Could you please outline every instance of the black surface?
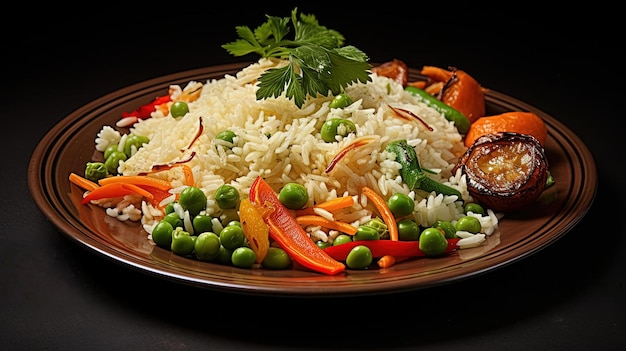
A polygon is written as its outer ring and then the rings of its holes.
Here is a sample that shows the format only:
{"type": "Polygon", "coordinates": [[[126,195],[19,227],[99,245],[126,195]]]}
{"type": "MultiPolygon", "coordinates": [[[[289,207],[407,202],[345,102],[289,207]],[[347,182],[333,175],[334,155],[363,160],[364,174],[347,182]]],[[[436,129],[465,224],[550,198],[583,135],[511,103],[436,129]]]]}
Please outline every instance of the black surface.
{"type": "Polygon", "coordinates": [[[623,84],[615,32],[610,10],[597,15],[585,8],[575,15],[516,8],[475,10],[416,4],[418,11],[398,4],[379,4],[369,9],[348,3],[343,8],[318,2],[300,6],[301,11],[316,14],[321,23],[344,34],[348,43],[361,48],[375,63],[400,58],[412,67],[453,65],[470,73],[484,86],[522,100],[561,120],[585,142],[595,157],[599,178],[597,198],[585,218],[568,234],[549,247],[519,262],[462,282],[419,291],[376,296],[312,300],[231,295],[160,280],[118,265],[80,247],[60,232],[40,213],[28,190],[26,174],[30,155],[47,130],[78,107],[110,92],[144,80],[179,71],[236,61],[219,46],[236,38],[235,25],[256,26],[265,20],[264,15],[289,16],[290,6],[257,7],[239,15],[243,5],[226,5],[230,11],[180,7],[188,4],[151,5],[148,11],[106,7],[80,12],[80,7],[56,16],[33,18],[25,20],[19,10],[11,12],[17,24],[3,31],[3,145],[0,268],[0,345],[7,350],[131,349],[144,350],[238,349],[277,350],[298,349],[473,350],[617,350],[626,348],[625,233],[622,217],[626,192],[620,171],[623,160],[623,89],[613,86],[623,84]],[[599,26],[588,21],[603,16],[599,26]]]}

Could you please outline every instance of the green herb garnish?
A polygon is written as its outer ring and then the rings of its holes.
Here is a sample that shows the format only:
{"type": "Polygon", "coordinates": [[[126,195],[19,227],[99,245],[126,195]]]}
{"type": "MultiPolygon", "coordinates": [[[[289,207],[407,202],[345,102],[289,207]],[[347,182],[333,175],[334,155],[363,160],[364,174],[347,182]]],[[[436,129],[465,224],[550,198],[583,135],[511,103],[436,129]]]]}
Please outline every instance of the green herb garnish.
{"type": "Polygon", "coordinates": [[[288,64],[283,67],[270,69],[262,74],[259,79],[259,88],[256,93],[257,100],[278,97],[284,93],[287,98],[292,99],[299,108],[303,105],[307,96],[327,95],[329,94],[338,95],[349,85],[357,81],[363,83],[371,80],[367,55],[353,46],[343,46],[345,38],[338,32],[320,25],[314,15],[300,14],[298,19],[296,7],[289,17],[278,17],[266,15],[268,20],[253,31],[247,26],[237,26],[236,31],[241,39],[222,45],[231,55],[240,56],[255,53],[265,58],[276,58],[288,60],[288,64]],[[293,38],[287,38],[290,33],[290,21],[293,27],[293,38]]]}

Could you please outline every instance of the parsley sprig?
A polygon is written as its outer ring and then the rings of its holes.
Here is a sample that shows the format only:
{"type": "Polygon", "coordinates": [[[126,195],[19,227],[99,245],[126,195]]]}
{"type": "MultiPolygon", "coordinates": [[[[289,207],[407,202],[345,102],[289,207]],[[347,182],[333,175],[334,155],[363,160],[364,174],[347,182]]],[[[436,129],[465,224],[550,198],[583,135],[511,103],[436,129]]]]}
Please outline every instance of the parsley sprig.
{"type": "Polygon", "coordinates": [[[296,7],[289,17],[278,17],[266,15],[267,21],[253,31],[247,26],[237,26],[236,30],[240,38],[235,41],[222,45],[231,55],[240,56],[256,53],[265,58],[277,58],[289,61],[284,67],[269,69],[260,76],[256,99],[260,100],[280,96],[284,93],[287,98],[292,99],[300,109],[308,96],[339,94],[349,85],[358,81],[364,83],[371,80],[369,59],[366,54],[353,46],[343,46],[345,39],[339,32],[320,25],[314,15],[300,13],[299,20],[296,7]],[[290,22],[293,28],[293,38],[288,37],[291,33],[290,22]]]}

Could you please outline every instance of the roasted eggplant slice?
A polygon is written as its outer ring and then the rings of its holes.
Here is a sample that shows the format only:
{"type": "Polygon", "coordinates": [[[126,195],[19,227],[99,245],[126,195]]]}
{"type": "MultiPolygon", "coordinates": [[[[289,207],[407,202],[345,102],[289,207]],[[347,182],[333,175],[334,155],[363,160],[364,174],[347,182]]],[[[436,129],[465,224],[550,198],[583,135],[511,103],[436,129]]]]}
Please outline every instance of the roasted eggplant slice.
{"type": "Polygon", "coordinates": [[[536,138],[527,134],[503,132],[501,133],[487,134],[477,139],[459,159],[454,168],[454,173],[459,168],[466,176],[468,190],[474,199],[474,200],[498,212],[509,212],[519,210],[535,202],[545,188],[548,175],[548,163],[544,149],[536,138]]]}

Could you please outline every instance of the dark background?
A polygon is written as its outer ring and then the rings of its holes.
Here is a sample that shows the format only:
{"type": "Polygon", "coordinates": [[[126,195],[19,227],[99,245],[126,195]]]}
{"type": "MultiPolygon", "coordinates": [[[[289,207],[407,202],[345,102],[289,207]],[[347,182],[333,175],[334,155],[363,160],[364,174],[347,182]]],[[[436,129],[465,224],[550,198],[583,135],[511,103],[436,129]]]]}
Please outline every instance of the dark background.
{"type": "Polygon", "coordinates": [[[43,216],[30,196],[26,177],[29,158],[39,140],[55,124],[81,106],[118,89],[161,75],[224,63],[257,59],[231,57],[220,45],[236,39],[235,25],[254,27],[265,21],[264,15],[289,16],[294,5],[262,5],[224,4],[225,10],[185,3],[151,4],[136,10],[113,6],[26,8],[8,11],[3,26],[3,152],[0,238],[0,344],[8,350],[128,349],[139,350],[313,349],[458,350],[616,350],[626,348],[625,259],[623,166],[623,77],[615,17],[604,7],[558,9],[548,13],[544,8],[506,4],[503,8],[414,3],[385,3],[373,4],[309,2],[298,6],[301,12],[315,14],[321,23],[344,34],[348,43],[362,49],[375,63],[400,58],[411,67],[452,65],[471,73],[482,85],[531,104],[563,122],[583,140],[594,156],[598,171],[598,194],[586,217],[568,234],[547,248],[516,263],[462,282],[418,291],[377,296],[328,299],[275,298],[232,295],[159,280],[108,261],[68,239],[43,216]]]}

